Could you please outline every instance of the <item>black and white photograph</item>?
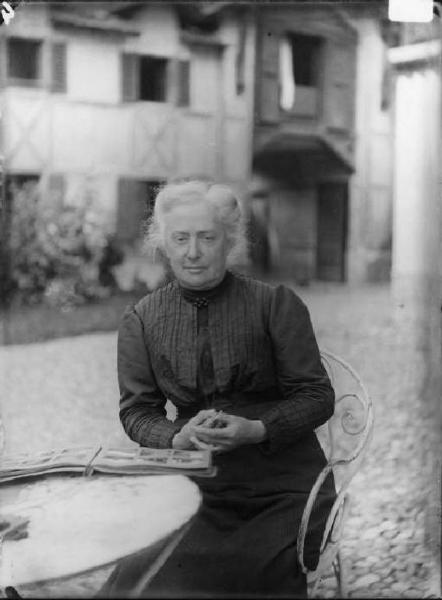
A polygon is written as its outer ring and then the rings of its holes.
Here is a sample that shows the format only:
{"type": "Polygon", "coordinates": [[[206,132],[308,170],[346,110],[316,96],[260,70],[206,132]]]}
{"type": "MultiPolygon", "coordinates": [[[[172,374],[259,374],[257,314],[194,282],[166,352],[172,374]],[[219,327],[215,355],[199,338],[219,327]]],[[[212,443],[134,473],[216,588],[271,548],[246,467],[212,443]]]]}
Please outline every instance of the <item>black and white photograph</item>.
{"type": "Polygon", "coordinates": [[[438,0],[302,0],[186,1],[0,0],[0,598],[196,598],[233,600],[359,598],[441,599],[442,359],[442,2],[438,0]]]}

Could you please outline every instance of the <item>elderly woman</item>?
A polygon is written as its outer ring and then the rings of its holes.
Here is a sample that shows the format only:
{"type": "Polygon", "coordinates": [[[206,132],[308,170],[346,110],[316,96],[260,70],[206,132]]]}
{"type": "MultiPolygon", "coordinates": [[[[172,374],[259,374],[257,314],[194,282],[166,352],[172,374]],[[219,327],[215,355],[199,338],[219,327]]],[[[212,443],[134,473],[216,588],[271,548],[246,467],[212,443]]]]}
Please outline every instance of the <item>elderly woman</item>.
{"type": "MultiPolygon", "coordinates": [[[[125,312],[118,336],[118,370],[120,390],[120,418],[129,437],[145,447],[191,449],[210,448],[219,471],[213,479],[197,479],[204,500],[192,527],[143,594],[152,597],[306,597],[306,580],[296,560],[296,539],[303,508],[314,481],[326,462],[314,430],[334,414],[334,393],[321,361],[307,308],[293,291],[281,285],[275,287],[234,272],[231,268],[246,245],[239,203],[228,187],[197,181],[165,186],[157,197],[148,238],[166,257],[173,276],[172,281],[148,295],[125,312]],[[177,407],[176,421],[166,418],[166,399],[177,407]]],[[[148,566],[150,556],[142,553],[119,564],[101,593],[110,596],[126,594],[148,566]]],[[[333,479],[326,480],[308,533],[307,563],[314,567],[326,518],[334,498],[333,479]]]]}

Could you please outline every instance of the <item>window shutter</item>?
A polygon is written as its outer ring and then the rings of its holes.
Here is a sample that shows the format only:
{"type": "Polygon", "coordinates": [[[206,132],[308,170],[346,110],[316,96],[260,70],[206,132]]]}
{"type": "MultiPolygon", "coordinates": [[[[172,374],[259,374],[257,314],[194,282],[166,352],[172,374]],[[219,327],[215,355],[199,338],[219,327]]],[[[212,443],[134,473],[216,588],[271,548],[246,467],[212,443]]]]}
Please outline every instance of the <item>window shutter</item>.
{"type": "Polygon", "coordinates": [[[177,78],[178,86],[177,105],[183,107],[190,105],[190,61],[179,60],[177,64],[177,78]]]}
{"type": "Polygon", "coordinates": [[[66,93],[66,44],[61,42],[56,42],[52,44],[51,60],[52,68],[51,91],[58,93],[66,93]]]}
{"type": "Polygon", "coordinates": [[[116,237],[119,242],[126,243],[134,243],[142,234],[143,223],[147,216],[148,211],[145,182],[133,179],[120,178],[118,186],[118,200],[116,220],[116,237]]]}
{"type": "Polygon", "coordinates": [[[48,180],[48,190],[50,201],[59,204],[63,204],[65,195],[66,184],[64,175],[60,173],[50,173],[48,180]]]}
{"type": "Polygon", "coordinates": [[[169,59],[167,65],[166,93],[166,101],[173,104],[178,105],[179,91],[179,79],[178,72],[179,70],[178,65],[179,61],[176,59],[169,59]]]}
{"type": "Polygon", "coordinates": [[[135,54],[127,54],[125,53],[121,55],[121,74],[122,100],[125,102],[129,102],[136,101],[139,97],[139,57],[135,54]]]}
{"type": "Polygon", "coordinates": [[[279,37],[276,32],[269,31],[264,27],[261,31],[261,65],[260,92],[259,103],[261,120],[265,122],[274,122],[279,120],[279,37]]]}
{"type": "Polygon", "coordinates": [[[243,93],[245,89],[245,56],[246,46],[247,28],[246,13],[243,11],[238,29],[238,45],[235,58],[235,82],[236,94],[239,95],[243,93]]]}
{"type": "Polygon", "coordinates": [[[326,75],[327,79],[326,88],[324,94],[324,98],[326,113],[326,125],[329,127],[346,130],[350,130],[353,128],[354,116],[354,100],[355,60],[356,50],[354,45],[345,45],[330,42],[326,50],[326,75]]]}
{"type": "Polygon", "coordinates": [[[6,85],[7,75],[7,48],[6,37],[0,37],[0,90],[6,85]]]}

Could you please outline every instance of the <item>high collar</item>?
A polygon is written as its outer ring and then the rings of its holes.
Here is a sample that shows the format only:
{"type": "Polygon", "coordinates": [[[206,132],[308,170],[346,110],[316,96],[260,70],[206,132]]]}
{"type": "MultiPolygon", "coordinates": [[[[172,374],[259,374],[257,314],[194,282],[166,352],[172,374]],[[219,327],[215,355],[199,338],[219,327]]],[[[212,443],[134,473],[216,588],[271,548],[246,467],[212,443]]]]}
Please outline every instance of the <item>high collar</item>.
{"type": "Polygon", "coordinates": [[[185,300],[193,304],[199,308],[207,305],[222,294],[229,286],[233,278],[233,274],[227,270],[221,282],[214,287],[206,290],[192,290],[184,287],[178,284],[178,286],[182,295],[185,300]]]}

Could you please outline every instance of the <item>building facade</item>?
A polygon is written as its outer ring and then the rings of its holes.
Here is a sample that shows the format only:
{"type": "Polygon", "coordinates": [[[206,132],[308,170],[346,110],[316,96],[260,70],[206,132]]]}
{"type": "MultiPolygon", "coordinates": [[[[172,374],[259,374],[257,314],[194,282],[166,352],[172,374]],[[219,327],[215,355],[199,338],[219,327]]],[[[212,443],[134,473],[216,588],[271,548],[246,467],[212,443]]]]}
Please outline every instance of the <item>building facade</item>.
{"type": "Polygon", "coordinates": [[[388,40],[384,31],[385,16],[380,8],[361,5],[350,10],[343,4],[335,6],[318,3],[298,4],[290,3],[286,6],[262,8],[259,14],[256,82],[258,112],[254,132],[253,178],[251,192],[251,205],[260,242],[257,246],[256,260],[266,269],[279,270],[301,283],[315,279],[355,282],[387,280],[390,274],[391,258],[391,105],[388,95],[389,73],[387,59],[388,40]]]}
{"type": "Polygon", "coordinates": [[[100,204],[105,220],[127,252],[135,252],[142,233],[142,221],[149,213],[157,186],[174,178],[196,176],[227,182],[237,191],[251,220],[251,256],[253,265],[261,271],[280,272],[304,284],[313,279],[356,282],[384,280],[389,278],[391,255],[391,107],[388,101],[387,46],[379,10],[316,2],[278,4],[117,2],[76,4],[74,9],[56,4],[26,5],[8,26],[0,29],[0,134],[7,185],[20,185],[27,180],[38,180],[45,196],[73,203],[91,196],[100,204]]]}
{"type": "Polygon", "coordinates": [[[6,174],[10,183],[20,184],[28,180],[38,180],[44,193],[71,202],[81,202],[85,195],[93,195],[120,241],[129,246],[140,236],[140,223],[148,210],[157,186],[168,180],[185,176],[197,176],[226,181],[241,192],[247,178],[251,120],[248,108],[253,56],[248,24],[227,15],[220,25],[212,15],[193,15],[191,11],[157,3],[115,5],[77,5],[71,10],[54,4],[28,5],[16,15],[9,27],[2,27],[0,33],[0,81],[1,139],[6,174]]]}

